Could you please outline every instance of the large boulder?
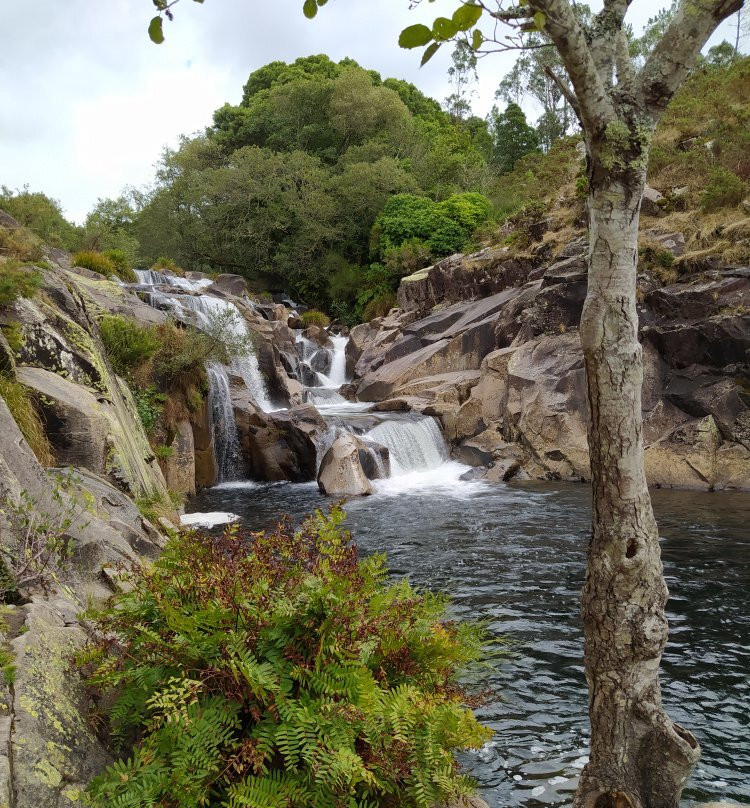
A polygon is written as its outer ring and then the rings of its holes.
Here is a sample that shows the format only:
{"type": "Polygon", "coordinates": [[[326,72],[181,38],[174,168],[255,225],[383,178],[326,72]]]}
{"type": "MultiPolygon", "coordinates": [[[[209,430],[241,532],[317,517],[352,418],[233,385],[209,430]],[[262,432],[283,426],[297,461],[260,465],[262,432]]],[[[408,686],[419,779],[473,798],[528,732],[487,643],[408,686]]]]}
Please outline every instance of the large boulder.
{"type": "Polygon", "coordinates": [[[439,304],[452,303],[474,298],[486,298],[506,288],[523,285],[536,263],[528,257],[513,257],[507,247],[498,247],[484,250],[470,256],[455,255],[403,279],[398,290],[399,305],[403,310],[426,312],[439,304]]]}
{"type": "Polygon", "coordinates": [[[360,450],[357,439],[349,433],[344,433],[336,439],[323,457],[317,479],[320,490],[326,495],[339,496],[351,496],[368,495],[372,493],[372,487],[362,467],[360,460],[360,450]]]}
{"type": "Polygon", "coordinates": [[[287,410],[265,413],[258,408],[244,387],[232,384],[232,400],[242,453],[249,474],[252,478],[273,481],[288,480],[300,482],[315,479],[318,463],[318,447],[329,428],[314,406],[305,404],[294,406],[287,410]]]}
{"type": "Polygon", "coordinates": [[[247,282],[245,278],[239,275],[227,273],[225,274],[220,274],[206,290],[209,294],[217,294],[221,296],[226,296],[243,297],[247,295],[247,282]]]}

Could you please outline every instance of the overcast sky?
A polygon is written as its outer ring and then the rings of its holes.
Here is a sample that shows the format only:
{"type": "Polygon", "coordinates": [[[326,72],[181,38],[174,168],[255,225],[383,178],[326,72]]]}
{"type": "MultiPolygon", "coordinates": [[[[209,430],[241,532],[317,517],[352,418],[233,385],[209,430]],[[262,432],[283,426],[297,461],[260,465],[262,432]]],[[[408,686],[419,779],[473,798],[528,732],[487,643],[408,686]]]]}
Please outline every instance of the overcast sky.
{"type": "MultiPolygon", "coordinates": [[[[419,51],[401,51],[396,44],[399,31],[408,24],[430,20],[444,9],[453,10],[456,0],[439,0],[409,12],[407,0],[331,0],[313,22],[302,17],[302,0],[208,0],[201,5],[185,0],[175,7],[175,22],[165,24],[166,43],[156,47],[145,34],[154,7],[146,0],[0,0],[0,183],[15,189],[28,185],[59,200],[67,216],[80,223],[99,197],[116,197],[126,185],[147,186],[164,145],[175,145],[180,134],[194,133],[210,123],[213,110],[225,102],[238,103],[247,74],[268,62],[327,52],[335,61],[348,56],[383,75],[408,79],[440,101],[449,93],[446,73],[451,48],[445,48],[425,68],[419,69],[419,51]]],[[[494,89],[514,58],[509,54],[489,56],[480,63],[480,84],[474,110],[483,115],[491,108],[494,89]]],[[[634,0],[629,19],[637,29],[669,0],[634,0]]],[[[717,38],[732,37],[729,24],[725,23],[717,38]]]]}

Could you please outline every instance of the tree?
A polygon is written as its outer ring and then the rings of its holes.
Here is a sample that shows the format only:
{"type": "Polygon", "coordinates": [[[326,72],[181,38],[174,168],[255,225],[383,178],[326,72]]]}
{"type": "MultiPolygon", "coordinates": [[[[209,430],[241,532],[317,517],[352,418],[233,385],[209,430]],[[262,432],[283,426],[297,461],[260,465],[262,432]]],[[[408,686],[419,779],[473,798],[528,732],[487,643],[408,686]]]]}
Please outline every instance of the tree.
{"type": "Polygon", "coordinates": [[[503,174],[513,170],[516,162],[520,157],[539,150],[539,138],[534,128],[528,125],[525,114],[517,104],[510,102],[502,114],[495,106],[490,114],[490,126],[494,141],[493,160],[503,174]]]}
{"type": "Polygon", "coordinates": [[[79,229],[65,219],[59,202],[40,192],[31,192],[27,186],[15,192],[5,186],[0,186],[0,207],[13,217],[22,225],[30,229],[47,244],[73,251],[78,245],[80,236],[79,229]]]}
{"type": "MultiPolygon", "coordinates": [[[[668,592],[662,571],[658,535],[645,476],[641,412],[642,360],[636,308],[637,235],[640,209],[652,136],[661,114],[696,62],[704,45],[719,23],[741,8],[744,0],[684,0],[639,69],[630,57],[625,19],[630,0],[606,0],[589,27],[579,22],[569,0],[528,0],[523,5],[509,8],[498,2],[489,17],[515,27],[498,45],[512,48],[519,26],[535,25],[552,41],[568,75],[551,74],[581,122],[587,154],[589,229],[589,279],[580,332],[587,373],[590,412],[589,443],[593,496],[593,523],[582,603],[585,643],[585,669],[590,692],[591,754],[580,780],[575,800],[576,808],[674,808],[685,783],[700,754],[699,745],[691,733],[673,722],[662,707],[658,670],[667,635],[665,607],[668,592]]],[[[448,33],[465,25],[461,6],[448,23],[405,29],[401,45],[434,47],[448,33]]]]}
{"type": "MultiPolygon", "coordinates": [[[[589,440],[593,501],[593,520],[582,603],[585,643],[585,669],[590,693],[591,755],[581,775],[574,805],[579,808],[674,808],[701,751],[693,734],[671,721],[661,703],[659,665],[668,634],[665,607],[668,593],[662,570],[657,530],[645,477],[641,408],[643,371],[636,305],[637,244],[639,215],[653,130],[671,98],[691,71],[708,39],[719,24],[744,6],[744,0],[679,0],[676,12],[640,66],[631,59],[625,17],[632,0],[607,0],[588,26],[576,17],[573,0],[525,0],[517,5],[487,0],[484,4],[462,3],[450,17],[438,17],[431,26],[416,23],[402,32],[398,43],[407,48],[425,47],[424,63],[446,42],[465,35],[477,52],[523,47],[523,30],[540,29],[559,53],[566,76],[551,69],[555,83],[578,117],[586,144],[589,224],[589,277],[580,333],[587,374],[590,415],[589,440]],[[489,18],[491,30],[504,23],[508,35],[486,37],[476,25],[489,18]]],[[[327,0],[304,0],[304,13],[311,18],[327,0]]]]}
{"type": "Polygon", "coordinates": [[[453,64],[447,69],[452,92],[445,100],[445,108],[454,119],[462,120],[470,115],[471,109],[470,97],[471,93],[469,88],[477,81],[477,57],[470,45],[464,40],[459,40],[456,44],[451,58],[453,64]]]}

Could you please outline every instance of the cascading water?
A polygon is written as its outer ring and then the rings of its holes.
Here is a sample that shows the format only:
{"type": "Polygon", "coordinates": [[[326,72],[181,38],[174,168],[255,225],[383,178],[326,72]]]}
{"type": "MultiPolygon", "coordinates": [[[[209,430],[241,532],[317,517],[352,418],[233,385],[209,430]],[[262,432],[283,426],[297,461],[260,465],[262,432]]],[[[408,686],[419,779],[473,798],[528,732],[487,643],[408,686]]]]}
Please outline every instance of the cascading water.
{"type": "MultiPolygon", "coordinates": [[[[234,480],[241,475],[241,449],[231,399],[229,376],[230,371],[241,377],[257,404],[265,411],[273,409],[254,349],[243,354],[233,357],[229,367],[215,362],[206,365],[209,387],[208,399],[218,477],[220,482],[234,480]]],[[[214,296],[200,293],[212,283],[209,279],[191,280],[152,270],[136,270],[139,285],[148,295],[150,305],[170,310],[183,321],[193,323],[198,329],[206,331],[214,327],[218,319],[231,336],[251,345],[250,330],[235,303],[214,296]],[[171,294],[163,290],[164,286],[175,291],[171,294]],[[162,289],[147,288],[159,285],[162,289]]]]}
{"type": "MultiPolygon", "coordinates": [[[[193,312],[196,316],[198,328],[208,329],[217,318],[222,318],[222,323],[233,337],[250,342],[250,331],[240,312],[234,304],[226,300],[207,295],[180,297],[179,304],[185,309],[193,312]]],[[[263,376],[260,370],[257,357],[253,350],[241,355],[233,357],[229,368],[242,378],[251,394],[260,407],[267,412],[273,409],[263,376]]]]}
{"type": "Polygon", "coordinates": [[[365,437],[388,448],[391,461],[391,475],[396,476],[412,472],[434,469],[444,464],[448,459],[448,450],[441,432],[434,418],[426,416],[394,416],[381,422],[366,433],[365,437]]]}
{"type": "Polygon", "coordinates": [[[134,270],[137,277],[139,285],[154,286],[158,285],[167,286],[186,291],[199,291],[206,288],[213,283],[209,278],[192,281],[178,276],[160,272],[153,270],[134,270]]]}
{"type": "Polygon", "coordinates": [[[209,382],[208,404],[211,416],[214,451],[219,482],[234,480],[240,474],[241,462],[240,444],[231,399],[230,384],[226,368],[218,363],[209,363],[206,368],[209,382]]]}

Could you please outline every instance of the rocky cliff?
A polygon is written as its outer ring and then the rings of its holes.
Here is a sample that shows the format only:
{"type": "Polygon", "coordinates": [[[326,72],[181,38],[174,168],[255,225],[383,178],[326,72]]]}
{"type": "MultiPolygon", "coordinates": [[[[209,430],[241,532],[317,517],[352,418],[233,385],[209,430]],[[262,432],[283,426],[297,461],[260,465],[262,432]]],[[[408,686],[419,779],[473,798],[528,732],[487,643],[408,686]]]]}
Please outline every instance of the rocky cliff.
{"type": "MultiPolygon", "coordinates": [[[[588,480],[586,381],[577,328],[586,291],[586,241],[579,235],[550,254],[548,243],[519,256],[506,247],[487,249],[472,255],[456,255],[402,280],[398,295],[399,305],[387,317],[353,328],[348,359],[356,380],[350,392],[360,400],[378,402],[379,409],[411,409],[438,417],[458,459],[478,468],[473,474],[490,480],[531,479],[588,480]]],[[[638,279],[640,327],[645,369],[643,409],[647,473],[651,485],[715,490],[750,487],[750,267],[721,265],[714,258],[708,266],[683,268],[675,283],[661,284],[657,272],[642,270],[638,279]]],[[[649,233],[650,240],[679,252],[685,241],[679,233],[655,231],[649,233]]]]}

